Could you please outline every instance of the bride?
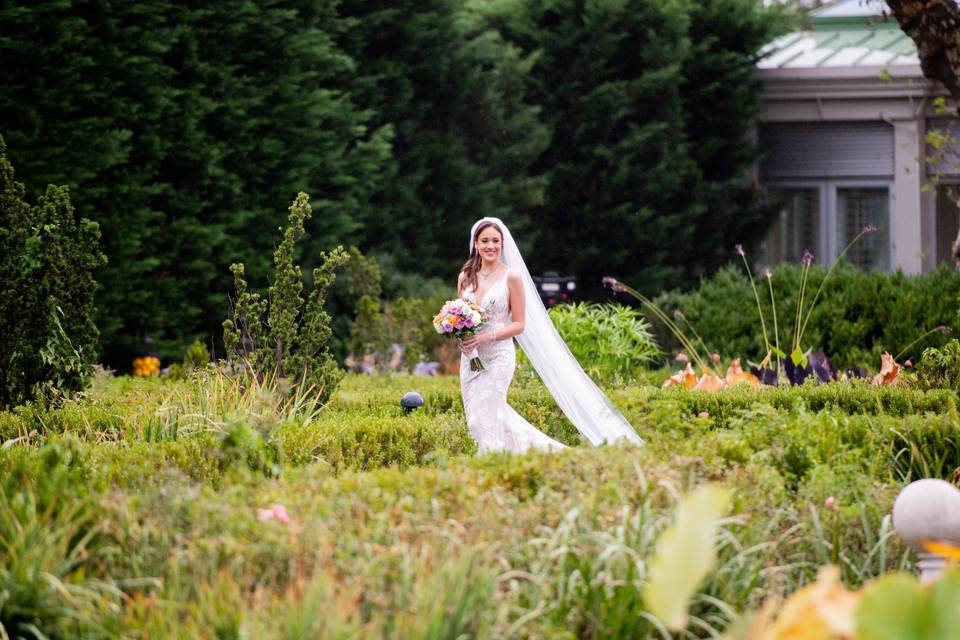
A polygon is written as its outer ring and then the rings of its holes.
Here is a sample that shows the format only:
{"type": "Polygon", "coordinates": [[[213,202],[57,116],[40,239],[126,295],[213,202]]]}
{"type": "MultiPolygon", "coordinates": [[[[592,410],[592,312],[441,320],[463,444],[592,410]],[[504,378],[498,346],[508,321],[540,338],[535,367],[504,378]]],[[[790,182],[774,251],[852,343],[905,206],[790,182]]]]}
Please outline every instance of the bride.
{"type": "Polygon", "coordinates": [[[549,450],[562,449],[564,445],[536,429],[507,404],[507,392],[516,367],[513,337],[517,340],[557,403],[574,426],[594,445],[621,440],[638,443],[642,442],[629,424],[581,368],[554,327],[508,229],[499,219],[487,217],[475,222],[470,235],[470,256],[460,272],[457,285],[458,296],[468,299],[486,310],[488,319],[475,336],[461,342],[461,389],[468,429],[478,444],[478,453],[503,450],[520,453],[532,448],[549,450]],[[471,371],[469,354],[476,350],[485,368],[480,371],[471,371]]]}

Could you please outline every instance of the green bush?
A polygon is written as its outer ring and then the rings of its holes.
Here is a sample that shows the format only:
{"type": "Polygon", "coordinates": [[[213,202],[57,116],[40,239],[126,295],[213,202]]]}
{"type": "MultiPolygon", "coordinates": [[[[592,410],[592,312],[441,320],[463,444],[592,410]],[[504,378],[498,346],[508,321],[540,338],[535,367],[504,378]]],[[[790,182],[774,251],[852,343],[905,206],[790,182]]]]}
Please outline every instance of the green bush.
{"type": "Polygon", "coordinates": [[[960,391],[960,341],[952,339],[939,349],[932,347],[925,349],[914,370],[919,385],[923,388],[929,389],[938,388],[946,388],[960,391]]]}
{"type": "Polygon", "coordinates": [[[14,170],[7,158],[4,140],[0,138],[0,295],[0,408],[18,405],[31,399],[44,387],[57,393],[81,390],[92,369],[98,332],[93,320],[95,312],[93,298],[96,287],[92,272],[106,262],[98,247],[100,233],[98,225],[84,218],[77,219],[67,188],[50,185],[34,206],[24,202],[24,185],[14,180],[14,170]]]}
{"type": "Polygon", "coordinates": [[[35,455],[24,455],[24,450],[0,459],[0,559],[0,636],[14,638],[104,637],[104,620],[119,611],[120,593],[105,579],[103,568],[115,550],[105,522],[103,509],[98,508],[96,483],[86,484],[89,461],[80,444],[70,440],[46,443],[35,455]]]}
{"type": "Polygon", "coordinates": [[[335,278],[335,270],[349,261],[349,255],[340,247],[321,255],[320,266],[313,270],[313,288],[305,305],[301,294],[303,289],[301,269],[294,262],[295,243],[305,234],[304,223],[312,214],[308,196],[301,192],[290,207],[289,222],[283,240],[274,253],[275,276],[267,300],[261,300],[259,294],[249,292],[242,263],[231,265],[237,292],[231,317],[223,322],[224,342],[228,356],[238,368],[246,369],[259,378],[269,376],[288,379],[292,384],[314,388],[324,402],[333,393],[343,375],[326,345],[331,336],[330,317],[324,308],[327,291],[335,278]]]}
{"type": "MultiPolygon", "coordinates": [[[[925,275],[865,272],[844,263],[834,270],[812,312],[801,346],[805,349],[823,350],[840,369],[853,365],[878,369],[883,351],[896,355],[908,348],[900,358],[918,360],[924,348],[942,344],[946,339],[937,332],[910,346],[918,338],[931,329],[941,325],[956,329],[956,300],[960,290],[960,274],[944,265],[925,275]]],[[[762,332],[750,283],[741,266],[729,265],[704,281],[694,291],[666,293],[656,301],[667,314],[679,309],[702,338],[706,351],[719,353],[726,357],[759,360],[764,354],[762,332]]],[[[773,270],[772,278],[781,348],[789,352],[802,267],[783,263],[773,270]]],[[[823,267],[813,266],[806,287],[805,309],[827,272],[823,267]]],[[[772,343],[772,310],[765,282],[758,283],[760,302],[767,321],[767,329],[772,343]]],[[[679,348],[675,338],[661,325],[654,323],[654,333],[667,350],[679,348]]]]}
{"type": "Polygon", "coordinates": [[[641,372],[642,367],[656,358],[661,353],[650,331],[650,326],[638,310],[618,304],[601,304],[579,303],[568,305],[558,305],[550,310],[551,319],[573,354],[588,374],[600,381],[621,383],[635,379],[641,372]]]}

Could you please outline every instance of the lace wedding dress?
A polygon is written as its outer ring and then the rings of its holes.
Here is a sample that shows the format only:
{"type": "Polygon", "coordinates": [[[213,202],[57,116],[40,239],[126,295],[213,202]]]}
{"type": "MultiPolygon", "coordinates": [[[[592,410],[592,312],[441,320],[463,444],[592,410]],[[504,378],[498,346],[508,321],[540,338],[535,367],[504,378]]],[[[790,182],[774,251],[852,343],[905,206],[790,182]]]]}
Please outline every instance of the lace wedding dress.
{"type": "MultiPolygon", "coordinates": [[[[461,356],[460,375],[462,396],[468,429],[478,444],[478,453],[504,450],[520,454],[531,448],[544,449],[563,449],[564,445],[536,429],[507,404],[507,394],[516,366],[516,354],[513,339],[491,341],[478,347],[479,356],[485,368],[478,372],[471,371],[469,360],[466,356],[461,356]]],[[[507,281],[509,270],[505,270],[499,280],[488,289],[481,300],[477,300],[473,290],[468,284],[462,296],[481,306],[487,311],[488,319],[481,332],[504,327],[511,322],[507,281]]]]}

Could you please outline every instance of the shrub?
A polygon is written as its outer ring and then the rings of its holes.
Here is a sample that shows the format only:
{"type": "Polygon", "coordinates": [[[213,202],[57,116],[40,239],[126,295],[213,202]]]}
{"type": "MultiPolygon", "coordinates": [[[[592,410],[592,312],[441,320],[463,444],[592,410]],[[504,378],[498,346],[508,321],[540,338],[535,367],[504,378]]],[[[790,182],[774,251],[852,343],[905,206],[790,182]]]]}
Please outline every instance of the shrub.
{"type": "MultiPolygon", "coordinates": [[[[910,347],[901,357],[917,360],[925,347],[941,345],[944,339],[938,332],[910,346],[917,338],[938,325],[956,328],[956,300],[960,290],[960,274],[944,265],[929,274],[916,276],[897,273],[865,272],[843,263],[834,270],[813,310],[804,334],[804,347],[822,349],[840,369],[853,365],[878,367],[883,351],[896,354],[910,347]]],[[[760,359],[764,356],[763,340],[749,280],[740,267],[729,265],[705,281],[694,291],[665,293],[656,302],[668,313],[678,308],[701,336],[708,352],[715,351],[729,357],[760,359]]],[[[772,279],[782,347],[793,331],[795,309],[802,271],[802,266],[783,264],[773,270],[772,279]]],[[[813,266],[805,289],[809,294],[818,288],[826,273],[825,268],[813,266]]],[[[677,342],[662,325],[654,324],[654,334],[667,349],[676,349],[677,342]]],[[[761,294],[760,303],[767,318],[773,317],[769,297],[761,294]]]]}
{"type": "Polygon", "coordinates": [[[960,391],[960,341],[952,339],[939,349],[932,347],[925,349],[915,369],[918,384],[923,388],[929,389],[936,388],[946,388],[960,391]]]}
{"type": "Polygon", "coordinates": [[[321,255],[321,265],[313,270],[313,287],[305,306],[302,296],[301,268],[293,263],[295,244],[304,234],[304,223],[312,214],[307,195],[301,192],[290,207],[289,224],[283,240],[274,253],[275,276],[267,300],[261,300],[259,294],[248,292],[243,263],[231,265],[237,292],[231,319],[224,320],[224,343],[229,357],[239,366],[260,377],[271,374],[288,379],[299,386],[312,387],[323,402],[332,394],[343,375],[326,345],[332,333],[329,314],[323,309],[327,291],[335,278],[335,270],[350,259],[341,246],[321,255]]]}
{"type": "Polygon", "coordinates": [[[61,393],[81,390],[93,366],[98,332],[93,320],[94,314],[93,297],[96,286],[92,273],[107,261],[98,248],[100,232],[97,224],[82,217],[78,222],[66,187],[49,186],[35,206],[24,202],[24,185],[14,181],[14,170],[7,158],[5,144],[0,137],[0,274],[0,375],[0,408],[21,404],[36,396],[42,386],[61,393]]]}
{"type": "Polygon", "coordinates": [[[195,371],[202,369],[208,365],[210,361],[210,355],[209,351],[204,343],[197,339],[190,344],[185,353],[182,363],[174,363],[169,366],[166,374],[173,379],[183,379],[188,378],[195,371]]]}
{"type": "Polygon", "coordinates": [[[641,372],[642,367],[656,358],[661,353],[650,331],[650,326],[638,310],[620,304],[602,304],[580,303],[553,307],[550,311],[550,317],[569,348],[588,374],[601,381],[621,383],[635,379],[641,372]]]}
{"type": "Polygon", "coordinates": [[[103,622],[119,610],[119,591],[105,580],[100,569],[113,550],[97,504],[95,486],[83,484],[87,461],[78,443],[67,440],[48,443],[35,455],[13,455],[0,459],[0,551],[0,636],[15,638],[35,638],[100,637],[105,636],[103,622]]]}

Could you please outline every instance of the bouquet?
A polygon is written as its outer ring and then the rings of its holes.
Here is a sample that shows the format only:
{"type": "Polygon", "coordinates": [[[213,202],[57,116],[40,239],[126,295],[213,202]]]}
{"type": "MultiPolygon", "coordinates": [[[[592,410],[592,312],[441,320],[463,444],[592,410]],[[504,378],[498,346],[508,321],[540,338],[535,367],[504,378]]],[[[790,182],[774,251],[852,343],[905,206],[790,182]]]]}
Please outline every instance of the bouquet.
{"type": "MultiPolygon", "coordinates": [[[[438,314],[433,319],[433,324],[437,333],[454,337],[462,340],[473,336],[486,320],[487,316],[483,308],[464,299],[455,299],[445,303],[438,314]]],[[[476,350],[467,355],[470,359],[471,371],[483,371],[484,367],[476,350]]]]}

